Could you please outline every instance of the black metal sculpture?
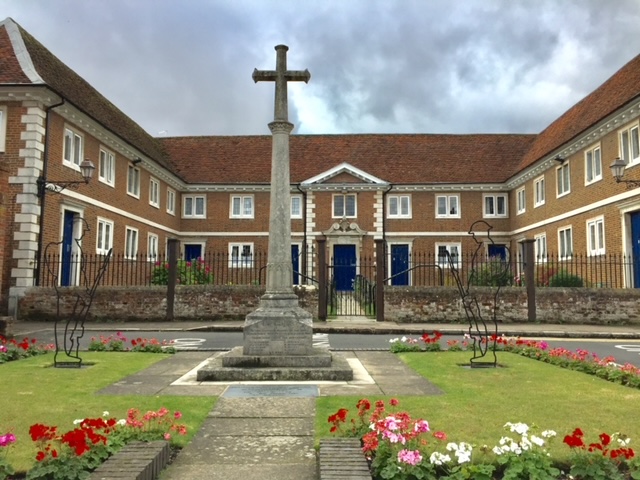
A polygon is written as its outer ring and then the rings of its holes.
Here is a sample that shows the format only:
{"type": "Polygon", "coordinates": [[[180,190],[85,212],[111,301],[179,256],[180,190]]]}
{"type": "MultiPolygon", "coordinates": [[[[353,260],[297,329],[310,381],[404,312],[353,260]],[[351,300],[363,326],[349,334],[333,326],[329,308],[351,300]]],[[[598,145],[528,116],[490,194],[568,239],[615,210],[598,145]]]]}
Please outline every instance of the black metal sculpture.
{"type": "Polygon", "coordinates": [[[99,284],[108,266],[113,249],[109,250],[100,263],[96,265],[95,275],[91,281],[89,266],[81,244],[83,238],[90,229],[86,221],[82,218],[77,218],[81,223],[81,232],[79,236],[73,239],[77,247],[77,273],[78,277],[77,286],[71,293],[74,298],[71,312],[65,316],[65,325],[63,330],[59,328],[61,317],[61,299],[63,295],[60,286],[58,270],[62,268],[61,263],[51,261],[52,256],[47,254],[49,249],[58,251],[63,242],[50,242],[45,249],[44,261],[49,274],[52,278],[57,297],[56,316],[54,327],[56,349],[54,359],[54,366],[58,368],[81,368],[83,359],[79,356],[80,340],[84,334],[84,324],[99,284]],[[62,343],[59,339],[62,334],[62,343]]]}
{"type": "Polygon", "coordinates": [[[461,279],[457,261],[447,252],[449,267],[458,289],[469,325],[469,336],[472,341],[473,349],[473,356],[470,360],[470,367],[497,367],[496,345],[498,332],[497,315],[497,303],[500,290],[503,284],[503,279],[508,277],[510,271],[509,258],[509,249],[505,246],[505,258],[499,260],[495,266],[493,262],[488,262],[485,267],[490,269],[489,278],[497,280],[488,282],[490,286],[497,287],[494,293],[491,317],[493,324],[491,333],[482,315],[482,310],[475,294],[471,291],[470,287],[479,283],[478,256],[484,253],[484,241],[479,237],[481,233],[491,245],[495,245],[490,233],[493,227],[484,220],[480,220],[473,223],[468,232],[476,243],[476,248],[472,257],[470,270],[466,283],[461,279]]]}

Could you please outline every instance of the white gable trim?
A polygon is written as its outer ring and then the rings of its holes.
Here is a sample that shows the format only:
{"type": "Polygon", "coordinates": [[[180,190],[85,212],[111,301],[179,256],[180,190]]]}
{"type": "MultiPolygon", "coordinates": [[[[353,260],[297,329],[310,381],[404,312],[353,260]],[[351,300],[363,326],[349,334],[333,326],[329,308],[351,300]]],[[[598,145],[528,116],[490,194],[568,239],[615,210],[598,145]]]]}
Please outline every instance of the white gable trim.
{"type": "Polygon", "coordinates": [[[346,172],[368,183],[386,186],[389,183],[365,172],[347,163],[344,162],[322,173],[302,182],[300,186],[308,187],[314,184],[322,183],[337,175],[346,172]]]}
{"type": "Polygon", "coordinates": [[[33,84],[43,84],[45,83],[36,70],[17,25],[10,17],[0,22],[0,27],[4,26],[6,29],[17,59],[24,73],[33,84]]]}

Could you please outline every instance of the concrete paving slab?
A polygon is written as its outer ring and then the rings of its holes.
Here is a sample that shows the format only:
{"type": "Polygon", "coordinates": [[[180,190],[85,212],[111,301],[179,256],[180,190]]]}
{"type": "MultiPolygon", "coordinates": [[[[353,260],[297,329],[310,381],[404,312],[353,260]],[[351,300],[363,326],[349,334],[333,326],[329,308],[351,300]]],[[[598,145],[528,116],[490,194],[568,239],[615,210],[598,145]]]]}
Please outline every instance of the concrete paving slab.
{"type": "Polygon", "coordinates": [[[315,398],[280,398],[276,397],[262,398],[243,398],[241,399],[220,397],[217,402],[214,410],[208,416],[215,417],[242,418],[269,418],[306,417],[315,414],[315,398]]]}
{"type": "Polygon", "coordinates": [[[316,465],[314,460],[313,465],[289,464],[291,465],[282,464],[276,465],[262,464],[258,466],[254,465],[201,464],[193,465],[188,464],[172,465],[160,475],[160,480],[227,480],[231,479],[254,480],[265,480],[269,479],[286,480],[315,480],[319,478],[316,465]]]}
{"type": "Polygon", "coordinates": [[[228,386],[224,385],[200,385],[195,388],[192,386],[170,385],[160,390],[159,394],[162,395],[189,396],[220,396],[228,386]]]}
{"type": "Polygon", "coordinates": [[[180,461],[191,464],[218,464],[239,465],[286,464],[307,463],[315,465],[316,461],[316,454],[314,446],[314,440],[312,436],[299,437],[295,436],[246,436],[242,437],[230,436],[218,436],[214,438],[208,435],[197,435],[188,448],[183,449],[178,458],[182,457],[180,461]]]}
{"type": "Polygon", "coordinates": [[[249,421],[245,418],[220,418],[211,418],[207,421],[206,430],[211,437],[222,436],[298,436],[313,435],[314,429],[314,417],[298,418],[271,418],[257,419],[253,418],[249,421]]]}

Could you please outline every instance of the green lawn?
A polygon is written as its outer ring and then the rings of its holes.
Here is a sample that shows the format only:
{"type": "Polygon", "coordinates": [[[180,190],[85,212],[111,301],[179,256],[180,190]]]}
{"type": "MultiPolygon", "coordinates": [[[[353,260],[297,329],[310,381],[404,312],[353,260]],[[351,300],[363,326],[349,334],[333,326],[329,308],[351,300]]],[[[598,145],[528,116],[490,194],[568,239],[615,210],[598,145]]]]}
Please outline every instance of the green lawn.
{"type": "Polygon", "coordinates": [[[58,426],[60,432],[65,432],[74,428],[73,421],[77,419],[101,417],[105,410],[114,418],[126,418],[127,409],[137,408],[144,412],[165,407],[172,411],[180,410],[184,414],[180,422],[187,425],[188,436],[174,436],[175,444],[185,445],[197,431],[212,408],[216,398],[207,397],[157,396],[122,396],[96,395],[97,391],[129,375],[139,371],[165,358],[164,354],[137,353],[127,352],[85,352],[82,356],[84,362],[94,364],[83,369],[70,369],[52,368],[53,353],[11,362],[0,365],[3,390],[0,402],[0,435],[10,431],[16,435],[18,441],[8,451],[8,459],[17,471],[30,469],[36,454],[35,446],[28,434],[29,426],[36,423],[58,426]]]}
{"type": "MultiPolygon", "coordinates": [[[[493,447],[506,432],[502,427],[507,422],[521,422],[557,431],[559,438],[552,445],[552,450],[560,459],[567,456],[569,449],[562,445],[562,438],[576,427],[582,428],[589,440],[597,440],[597,434],[619,432],[630,435],[632,448],[640,446],[640,424],[637,420],[640,409],[640,390],[625,387],[579,372],[572,371],[510,353],[499,353],[499,362],[505,368],[489,369],[466,369],[458,366],[469,362],[469,352],[441,352],[437,353],[404,353],[399,355],[406,363],[446,393],[438,396],[399,396],[401,410],[409,412],[413,418],[423,418],[430,422],[432,431],[444,430],[452,441],[466,441],[480,446],[486,444],[493,447]]],[[[355,404],[360,397],[320,397],[317,404],[316,438],[330,436],[327,417],[343,407],[355,412],[355,404]]]]}

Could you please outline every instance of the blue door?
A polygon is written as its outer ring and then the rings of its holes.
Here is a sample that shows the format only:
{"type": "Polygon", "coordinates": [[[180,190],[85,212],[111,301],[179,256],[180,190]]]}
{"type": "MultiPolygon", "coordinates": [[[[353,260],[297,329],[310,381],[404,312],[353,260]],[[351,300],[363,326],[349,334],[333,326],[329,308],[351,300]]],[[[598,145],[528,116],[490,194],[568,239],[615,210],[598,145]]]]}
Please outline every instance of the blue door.
{"type": "Polygon", "coordinates": [[[334,245],[334,259],[333,263],[334,267],[334,277],[337,291],[353,291],[356,274],[356,249],[355,245],[334,245]]]}
{"type": "Polygon", "coordinates": [[[633,264],[633,268],[634,288],[640,288],[640,212],[634,212],[630,214],[631,222],[631,228],[633,264]]]}
{"type": "Polygon", "coordinates": [[[60,286],[71,286],[72,274],[72,266],[73,242],[74,220],[77,212],[74,212],[65,210],[63,220],[63,230],[61,260],[61,271],[60,286]]]}
{"type": "Polygon", "coordinates": [[[300,283],[299,267],[300,261],[300,256],[299,245],[295,244],[292,244],[291,247],[292,264],[293,276],[293,285],[299,285],[300,283]]]}
{"type": "Polygon", "coordinates": [[[408,270],[409,266],[409,245],[405,244],[401,245],[391,245],[390,254],[391,252],[391,285],[397,286],[408,285],[409,283],[409,274],[408,270]]]}
{"type": "Polygon", "coordinates": [[[184,260],[189,261],[203,257],[202,256],[202,244],[185,244],[184,249],[184,260]]]}
{"type": "Polygon", "coordinates": [[[488,255],[490,258],[494,257],[504,261],[505,260],[507,260],[506,255],[506,246],[504,245],[495,244],[492,244],[488,245],[488,255]]]}

